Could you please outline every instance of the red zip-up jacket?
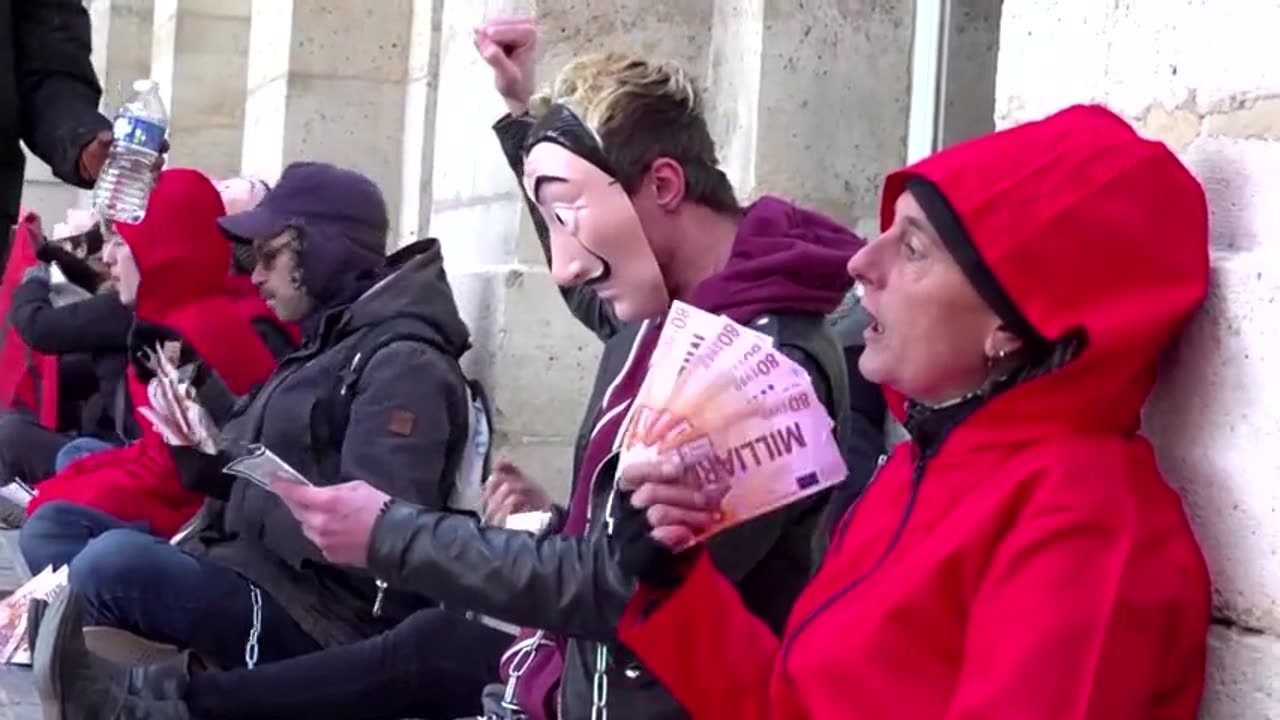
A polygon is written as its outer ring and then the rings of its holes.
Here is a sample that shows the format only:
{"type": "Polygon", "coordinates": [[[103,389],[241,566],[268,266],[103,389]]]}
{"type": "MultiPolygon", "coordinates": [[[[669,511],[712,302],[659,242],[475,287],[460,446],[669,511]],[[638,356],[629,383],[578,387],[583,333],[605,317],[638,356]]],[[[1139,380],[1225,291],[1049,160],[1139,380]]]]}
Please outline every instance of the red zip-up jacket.
{"type": "MultiPolygon", "coordinates": [[[[1195,720],[1203,685],[1210,596],[1206,567],[1178,497],[1162,480],[1151,444],[1138,433],[1141,409],[1156,379],[1158,359],[1206,295],[1209,275],[1206,201],[1201,187],[1165,145],[1139,138],[1123,120],[1103,108],[1078,105],[1048,118],[954,147],[888,177],[881,218],[886,227],[910,173],[930,179],[951,202],[988,267],[1035,329],[1051,340],[1083,328],[1089,342],[1066,366],[997,395],[954,428],[927,462],[912,443],[899,444],[861,499],[846,514],[818,571],[797,602],[781,640],[747,612],[732,588],[703,557],[684,584],[661,599],[642,589],[621,622],[620,637],[698,719],[751,720],[1195,720]],[[915,475],[919,493],[896,545],[885,555],[903,517],[915,475]]],[[[891,408],[903,409],[903,399],[888,391],[891,408]]]]}
{"type": "MultiPolygon", "coordinates": [[[[192,169],[164,170],[153,190],[144,219],[137,225],[117,224],[137,263],[141,279],[135,308],[139,321],[163,326],[179,334],[236,394],[245,394],[275,371],[275,359],[250,322],[271,313],[262,301],[250,299],[226,278],[230,264],[230,245],[214,221],[224,213],[222,202],[210,180],[192,169]]],[[[162,439],[143,415],[136,415],[144,436],[137,443],[84,458],[38,486],[28,514],[51,500],[67,500],[95,508],[127,522],[145,521],[151,532],[164,537],[172,535],[201,507],[204,497],[182,487],[179,475],[162,439]]],[[[135,409],[149,404],[146,390],[131,366],[127,379],[135,409]]]]}

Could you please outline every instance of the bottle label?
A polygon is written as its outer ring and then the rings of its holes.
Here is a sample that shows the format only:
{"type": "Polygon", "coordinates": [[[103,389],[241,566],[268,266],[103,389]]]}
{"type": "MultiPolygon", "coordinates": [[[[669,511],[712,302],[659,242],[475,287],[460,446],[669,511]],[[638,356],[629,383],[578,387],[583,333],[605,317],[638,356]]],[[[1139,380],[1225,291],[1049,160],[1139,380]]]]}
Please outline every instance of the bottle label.
{"type": "Polygon", "coordinates": [[[162,148],[165,135],[165,128],[157,124],[138,117],[124,115],[116,118],[113,127],[113,133],[116,142],[140,147],[158,154],[162,148]]]}

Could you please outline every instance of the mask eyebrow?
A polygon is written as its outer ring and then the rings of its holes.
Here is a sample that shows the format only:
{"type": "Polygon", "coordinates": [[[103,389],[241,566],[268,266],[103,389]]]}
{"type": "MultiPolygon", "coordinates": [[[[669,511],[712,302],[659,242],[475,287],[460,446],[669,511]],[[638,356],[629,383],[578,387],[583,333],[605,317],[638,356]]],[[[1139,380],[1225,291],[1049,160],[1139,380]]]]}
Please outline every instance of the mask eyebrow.
{"type": "Polygon", "coordinates": [[[535,203],[542,204],[541,193],[545,185],[556,183],[568,183],[568,179],[562,177],[551,175],[539,175],[534,178],[533,197],[535,203]]]}

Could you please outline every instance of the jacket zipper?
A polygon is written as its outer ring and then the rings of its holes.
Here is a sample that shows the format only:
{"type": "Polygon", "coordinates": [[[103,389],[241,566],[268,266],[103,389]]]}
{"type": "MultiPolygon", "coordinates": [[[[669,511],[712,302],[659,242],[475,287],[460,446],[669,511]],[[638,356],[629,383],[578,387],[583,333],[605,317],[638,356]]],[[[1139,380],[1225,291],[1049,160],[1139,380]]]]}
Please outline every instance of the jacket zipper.
{"type": "MultiPolygon", "coordinates": [[[[282,362],[292,360],[298,363],[293,367],[288,369],[262,387],[259,391],[264,418],[266,406],[284,383],[295,374],[306,367],[314,360],[323,354],[323,348],[303,348],[283,358],[282,362]]],[[[376,594],[371,609],[371,616],[378,619],[382,616],[388,583],[383,579],[375,577],[374,582],[376,594]]],[[[261,422],[253,429],[256,435],[261,435],[261,422]]]]}
{"type": "MultiPolygon", "coordinates": [[[[871,577],[882,565],[896,546],[904,531],[915,501],[915,495],[923,476],[927,457],[921,454],[914,458],[911,480],[911,493],[899,524],[885,549],[866,571],[851,580],[823,601],[796,624],[793,631],[786,635],[782,643],[780,659],[784,667],[789,652],[795,641],[824,613],[871,577]]],[[[822,564],[839,551],[848,527],[851,523],[855,508],[870,489],[880,470],[888,461],[879,463],[867,487],[846,513],[837,536],[822,564]]]]}
{"type": "Polygon", "coordinates": [[[838,551],[851,524],[854,511],[880,474],[889,459],[889,454],[881,454],[878,458],[872,475],[860,494],[850,505],[841,519],[834,538],[829,553],[838,551]]]}

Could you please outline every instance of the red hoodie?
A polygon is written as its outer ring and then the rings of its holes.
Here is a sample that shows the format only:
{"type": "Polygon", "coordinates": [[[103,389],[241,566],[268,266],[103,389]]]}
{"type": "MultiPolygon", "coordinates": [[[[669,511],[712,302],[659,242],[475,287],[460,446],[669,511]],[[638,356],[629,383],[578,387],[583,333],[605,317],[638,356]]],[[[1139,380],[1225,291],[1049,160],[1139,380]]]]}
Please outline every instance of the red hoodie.
{"type": "Polygon", "coordinates": [[[1140,411],[1156,378],[1157,359],[1201,302],[1208,288],[1207,210],[1202,188],[1165,146],[1139,138],[1123,120],[1099,107],[1074,107],[1049,118],[954,147],[887,178],[881,222],[887,226],[908,174],[931,179],[955,207],[983,258],[1023,314],[1044,337],[1057,338],[1082,325],[1090,340],[1080,355],[1064,367],[998,395],[957,425],[925,467],[916,503],[893,551],[884,554],[903,517],[916,458],[913,443],[901,444],[840,527],[818,573],[797,602],[781,642],[747,612],[733,590],[703,558],[684,584],[655,606],[644,591],[634,600],[620,628],[621,638],[697,718],[863,720],[1194,720],[1201,695],[1210,600],[1206,568],[1177,496],[1162,480],[1151,445],[1138,432],[1140,411]]]}
{"type": "MultiPolygon", "coordinates": [[[[234,392],[242,395],[267,378],[275,369],[275,360],[249,322],[258,317],[271,317],[263,304],[257,313],[241,297],[239,309],[228,294],[229,244],[214,221],[225,212],[217,191],[208,179],[194,170],[174,169],[161,173],[142,223],[116,226],[132,251],[141,279],[135,309],[138,320],[170,328],[182,337],[234,392]]],[[[201,505],[203,496],[185,490],[162,439],[140,413],[136,415],[144,434],[141,440],[127,447],[90,456],[40,484],[28,512],[52,500],[68,500],[99,509],[127,522],[146,521],[153,533],[166,537],[176,533],[201,505]]],[[[131,367],[127,378],[135,409],[149,404],[146,390],[131,367]]]]}

